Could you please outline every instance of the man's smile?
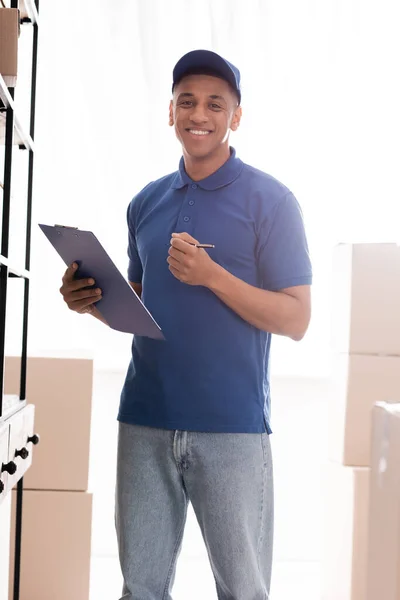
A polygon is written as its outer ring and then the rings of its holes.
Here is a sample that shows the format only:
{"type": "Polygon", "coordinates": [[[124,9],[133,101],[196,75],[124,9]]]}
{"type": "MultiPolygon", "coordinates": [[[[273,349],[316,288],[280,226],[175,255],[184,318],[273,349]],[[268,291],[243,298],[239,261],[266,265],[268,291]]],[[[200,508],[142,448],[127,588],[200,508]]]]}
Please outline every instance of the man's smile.
{"type": "Polygon", "coordinates": [[[213,133],[209,130],[201,129],[189,128],[185,130],[187,132],[194,136],[199,137],[205,137],[211,133],[213,133]]]}

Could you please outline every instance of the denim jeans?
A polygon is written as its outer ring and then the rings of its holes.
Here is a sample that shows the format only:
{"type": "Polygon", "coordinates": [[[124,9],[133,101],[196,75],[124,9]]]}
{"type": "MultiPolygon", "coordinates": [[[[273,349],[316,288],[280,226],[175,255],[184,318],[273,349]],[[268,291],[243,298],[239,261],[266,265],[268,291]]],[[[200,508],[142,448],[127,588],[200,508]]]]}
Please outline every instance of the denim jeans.
{"type": "MultiPolygon", "coordinates": [[[[124,582],[121,600],[172,600],[171,592],[174,580],[177,560],[180,554],[189,500],[192,505],[202,532],[215,580],[218,600],[268,600],[270,587],[273,537],[273,473],[270,441],[268,433],[213,433],[167,430],[120,423],[119,428],[116,496],[116,524],[120,561],[124,582]]],[[[201,584],[193,580],[193,586],[201,584]]]]}

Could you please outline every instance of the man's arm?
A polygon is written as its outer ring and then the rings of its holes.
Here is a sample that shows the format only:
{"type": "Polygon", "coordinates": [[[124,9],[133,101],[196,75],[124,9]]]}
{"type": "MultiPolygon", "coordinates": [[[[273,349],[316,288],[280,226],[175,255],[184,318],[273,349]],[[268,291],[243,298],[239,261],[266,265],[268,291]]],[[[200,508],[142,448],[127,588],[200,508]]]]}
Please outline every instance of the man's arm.
{"type": "Polygon", "coordinates": [[[176,278],[185,283],[192,285],[201,285],[207,287],[227,305],[246,321],[259,329],[275,334],[283,335],[298,341],[302,339],[308,328],[311,312],[310,285],[301,285],[283,289],[276,292],[264,290],[250,285],[231,274],[211,259],[205,250],[196,248],[192,244],[199,243],[186,233],[173,234],[168,260],[169,268],[176,278]]]}
{"type": "Polygon", "coordinates": [[[268,291],[254,287],[236,277],[218,265],[217,265],[207,287],[227,305],[246,321],[259,329],[272,333],[289,337],[296,341],[300,341],[306,333],[311,318],[311,293],[309,285],[301,285],[280,290],[276,292],[268,291]]]}

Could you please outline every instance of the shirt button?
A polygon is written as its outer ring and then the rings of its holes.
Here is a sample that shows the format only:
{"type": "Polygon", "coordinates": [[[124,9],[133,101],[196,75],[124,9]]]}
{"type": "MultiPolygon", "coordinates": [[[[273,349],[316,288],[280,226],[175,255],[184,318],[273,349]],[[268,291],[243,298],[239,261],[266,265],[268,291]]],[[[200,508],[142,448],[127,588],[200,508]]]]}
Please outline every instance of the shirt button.
{"type": "Polygon", "coordinates": [[[186,216],[182,219],[186,222],[190,221],[190,218],[187,216],[186,216]]]}
{"type": "Polygon", "coordinates": [[[197,187],[197,184],[193,184],[191,185],[192,189],[195,189],[193,190],[197,189],[198,185],[197,187]]]}
{"type": "Polygon", "coordinates": [[[192,200],[190,200],[189,203],[190,206],[192,206],[196,203],[192,200]]]}

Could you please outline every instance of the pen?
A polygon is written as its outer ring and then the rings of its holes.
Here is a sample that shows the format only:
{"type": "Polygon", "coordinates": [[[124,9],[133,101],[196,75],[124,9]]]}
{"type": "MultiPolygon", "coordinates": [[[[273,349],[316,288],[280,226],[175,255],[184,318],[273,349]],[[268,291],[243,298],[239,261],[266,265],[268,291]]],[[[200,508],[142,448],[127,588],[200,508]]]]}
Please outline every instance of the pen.
{"type": "Polygon", "coordinates": [[[215,245],[211,244],[196,244],[189,242],[187,242],[191,245],[196,247],[197,248],[215,248],[215,245]]]}
{"type": "MultiPolygon", "coordinates": [[[[187,242],[185,239],[185,243],[186,243],[193,246],[198,248],[209,249],[215,248],[215,245],[211,244],[196,244],[192,242],[187,242]]],[[[168,245],[170,244],[165,244],[168,245]]]]}

